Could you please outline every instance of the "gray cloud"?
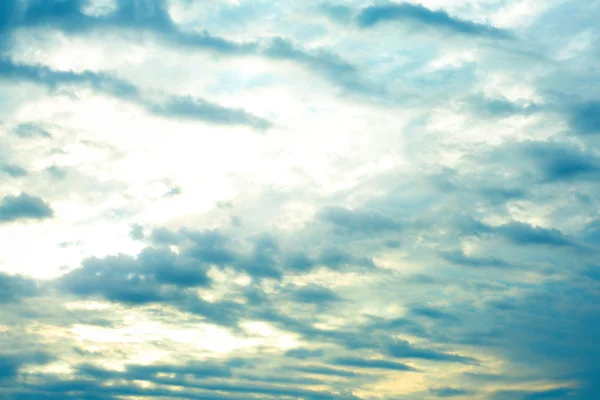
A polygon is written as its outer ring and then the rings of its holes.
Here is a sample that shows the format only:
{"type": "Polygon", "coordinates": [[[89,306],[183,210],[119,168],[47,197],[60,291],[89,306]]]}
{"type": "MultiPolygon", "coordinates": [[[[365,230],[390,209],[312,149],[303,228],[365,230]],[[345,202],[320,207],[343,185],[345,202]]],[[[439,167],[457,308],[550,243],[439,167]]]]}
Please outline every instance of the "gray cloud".
{"type": "Polygon", "coordinates": [[[9,304],[17,302],[23,298],[32,297],[37,293],[37,285],[35,281],[30,279],[14,275],[10,275],[0,272],[0,304],[9,304]]]}
{"type": "Polygon", "coordinates": [[[413,347],[409,342],[402,340],[397,340],[385,346],[384,350],[387,355],[399,358],[405,358],[420,359],[432,361],[449,362],[456,362],[470,364],[478,363],[476,362],[478,361],[470,357],[466,357],[455,354],[444,353],[429,349],[413,347]]]}
{"type": "Polygon", "coordinates": [[[447,261],[458,265],[462,265],[472,267],[498,267],[503,268],[510,267],[511,264],[501,259],[494,257],[479,257],[467,256],[461,251],[453,251],[449,252],[440,252],[441,257],[447,261]]]}
{"type": "Polygon", "coordinates": [[[384,22],[410,22],[419,24],[420,26],[429,27],[442,30],[451,33],[469,36],[476,36],[496,38],[506,38],[510,36],[506,31],[487,25],[472,22],[453,17],[444,11],[440,10],[437,11],[431,10],[423,6],[410,3],[389,4],[375,5],[362,9],[357,18],[359,25],[363,27],[371,27],[384,22]]]}
{"type": "MultiPolygon", "coordinates": [[[[278,38],[263,42],[238,43],[212,35],[205,31],[199,33],[183,31],[171,19],[167,11],[166,4],[161,0],[139,1],[119,0],[116,11],[106,16],[96,17],[85,15],[82,11],[83,2],[78,0],[59,1],[51,0],[45,3],[34,2],[27,7],[24,13],[12,13],[4,24],[6,28],[43,26],[63,30],[71,34],[88,32],[94,30],[105,29],[120,30],[124,32],[133,31],[152,33],[159,39],[172,45],[202,49],[225,55],[259,55],[269,59],[294,62],[320,74],[326,79],[350,92],[381,94],[382,90],[376,86],[363,80],[357,72],[355,67],[342,60],[334,54],[325,50],[307,51],[299,48],[286,39],[278,38]]],[[[162,107],[174,108],[180,112],[194,108],[190,105],[176,106],[167,104],[162,107]]],[[[206,112],[205,108],[198,104],[194,114],[206,112]]],[[[16,7],[18,0],[10,0],[12,7],[16,7]]],[[[265,125],[264,120],[258,125],[265,125]]]]}
{"type": "Polygon", "coordinates": [[[600,133],[600,101],[592,101],[586,103],[574,105],[572,109],[570,118],[570,122],[572,127],[576,133],[584,135],[592,135],[600,133]]]}
{"type": "Polygon", "coordinates": [[[40,137],[45,138],[50,138],[51,134],[47,130],[40,126],[32,123],[22,123],[15,127],[11,132],[12,134],[25,139],[40,137]]]}
{"type": "Polygon", "coordinates": [[[69,292],[82,296],[99,296],[112,301],[122,302],[128,304],[143,304],[157,302],[163,302],[182,301],[184,293],[181,289],[210,285],[210,280],[206,273],[206,267],[201,264],[183,259],[168,250],[147,248],[135,258],[123,255],[117,256],[111,256],[104,259],[93,258],[85,260],[81,268],[74,270],[60,278],[58,282],[60,286],[69,292]]]}
{"type": "Polygon", "coordinates": [[[391,361],[376,359],[347,358],[346,358],[338,358],[331,362],[335,365],[349,367],[355,367],[369,369],[383,369],[399,371],[416,371],[415,369],[405,364],[400,363],[391,361]]]}
{"type": "MultiPolygon", "coordinates": [[[[265,119],[255,116],[240,109],[224,107],[200,98],[173,96],[168,96],[164,99],[155,101],[147,99],[140,89],[130,83],[107,74],[88,71],[81,72],[59,71],[40,65],[17,64],[5,59],[0,61],[0,79],[12,79],[28,81],[45,86],[52,90],[67,85],[82,85],[90,87],[97,91],[140,106],[152,114],[169,118],[195,120],[224,125],[246,125],[262,130],[269,128],[272,124],[265,119]]],[[[23,138],[36,136],[49,137],[48,132],[38,126],[30,124],[22,124],[13,130],[13,133],[23,138]]]]}
{"type": "Polygon", "coordinates": [[[54,212],[48,203],[47,203],[40,198],[23,193],[18,195],[9,195],[4,197],[0,202],[0,223],[6,223],[21,220],[42,220],[51,218],[54,216],[54,212]]]}
{"type": "Polygon", "coordinates": [[[17,165],[7,164],[1,165],[0,163],[0,172],[2,172],[10,176],[10,177],[17,178],[25,176],[28,174],[27,170],[17,165]]]}

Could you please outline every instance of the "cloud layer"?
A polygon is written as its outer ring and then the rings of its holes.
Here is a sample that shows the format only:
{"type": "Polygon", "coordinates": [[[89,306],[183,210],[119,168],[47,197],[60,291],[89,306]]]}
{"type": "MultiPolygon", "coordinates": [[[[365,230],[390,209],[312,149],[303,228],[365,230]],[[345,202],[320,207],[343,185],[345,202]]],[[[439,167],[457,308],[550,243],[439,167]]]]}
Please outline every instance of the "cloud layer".
{"type": "Polygon", "coordinates": [[[0,398],[15,399],[425,399],[596,399],[599,388],[600,283],[600,152],[599,8],[591,1],[504,1],[310,2],[146,0],[10,0],[0,3],[0,338],[0,398]]]}

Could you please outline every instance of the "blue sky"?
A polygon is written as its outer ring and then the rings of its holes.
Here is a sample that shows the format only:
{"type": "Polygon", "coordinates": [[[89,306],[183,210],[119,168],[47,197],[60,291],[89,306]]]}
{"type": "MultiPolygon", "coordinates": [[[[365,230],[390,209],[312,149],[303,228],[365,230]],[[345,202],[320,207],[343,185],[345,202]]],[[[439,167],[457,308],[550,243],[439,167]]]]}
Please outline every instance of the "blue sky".
{"type": "Polygon", "coordinates": [[[597,399],[600,392],[600,151],[600,2],[596,0],[411,0],[407,2],[220,0],[2,0],[0,10],[0,399],[369,399],[474,399],[478,400],[597,399]]]}

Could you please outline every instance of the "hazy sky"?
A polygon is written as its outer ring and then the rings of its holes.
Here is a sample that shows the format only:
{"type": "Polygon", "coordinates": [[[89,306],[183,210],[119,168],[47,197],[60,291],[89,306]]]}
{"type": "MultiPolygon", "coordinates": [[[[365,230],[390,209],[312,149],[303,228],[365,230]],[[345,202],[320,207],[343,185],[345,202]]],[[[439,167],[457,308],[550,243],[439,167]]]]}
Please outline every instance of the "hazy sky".
{"type": "Polygon", "coordinates": [[[0,0],[0,399],[240,399],[386,399],[474,399],[479,400],[598,399],[600,387],[600,0],[412,0],[405,2],[266,0],[0,0]]]}

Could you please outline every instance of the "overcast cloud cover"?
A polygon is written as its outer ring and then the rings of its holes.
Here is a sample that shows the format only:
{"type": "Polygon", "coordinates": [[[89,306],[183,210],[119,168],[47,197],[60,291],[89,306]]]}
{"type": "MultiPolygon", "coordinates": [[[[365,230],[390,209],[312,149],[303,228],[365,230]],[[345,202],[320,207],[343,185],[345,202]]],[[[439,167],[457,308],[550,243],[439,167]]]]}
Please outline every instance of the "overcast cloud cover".
{"type": "Polygon", "coordinates": [[[408,0],[404,2],[264,0],[0,0],[0,399],[468,399],[484,400],[599,399],[600,392],[600,0],[408,0]]]}

